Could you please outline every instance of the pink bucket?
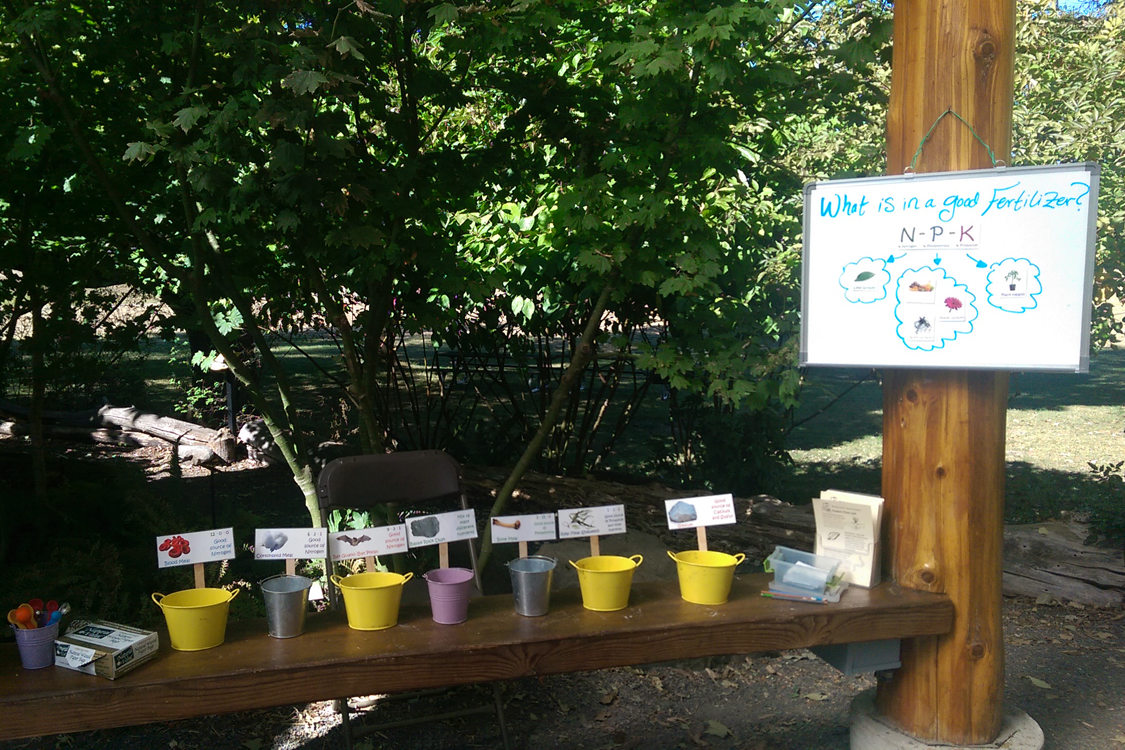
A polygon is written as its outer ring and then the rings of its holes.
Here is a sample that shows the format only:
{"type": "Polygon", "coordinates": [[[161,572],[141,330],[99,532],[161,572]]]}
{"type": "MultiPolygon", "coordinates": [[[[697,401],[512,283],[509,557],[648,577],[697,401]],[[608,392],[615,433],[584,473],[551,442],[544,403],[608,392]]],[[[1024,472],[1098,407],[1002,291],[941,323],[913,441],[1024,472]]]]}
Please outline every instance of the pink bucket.
{"type": "Polygon", "coordinates": [[[458,624],[468,620],[468,605],[474,578],[473,570],[464,568],[452,567],[434,569],[424,574],[429,593],[433,621],[442,624],[458,624]]]}

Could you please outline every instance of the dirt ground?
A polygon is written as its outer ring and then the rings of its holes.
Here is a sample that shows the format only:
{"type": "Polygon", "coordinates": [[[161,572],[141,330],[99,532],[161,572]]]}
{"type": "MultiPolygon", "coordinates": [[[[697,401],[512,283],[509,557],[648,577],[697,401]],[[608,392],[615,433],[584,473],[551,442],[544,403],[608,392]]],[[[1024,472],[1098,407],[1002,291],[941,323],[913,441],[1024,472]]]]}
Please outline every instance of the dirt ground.
{"type": "MultiPolygon", "coordinates": [[[[513,748],[545,747],[606,749],[839,750],[849,747],[849,704],[859,693],[875,688],[874,675],[845,676],[806,650],[649,665],[500,683],[513,748]]],[[[1006,703],[1027,712],[1043,728],[1047,748],[1058,750],[1125,750],[1125,610],[1097,609],[1072,604],[1016,598],[1006,600],[1003,611],[1006,649],[1006,703]]],[[[154,725],[0,743],[0,750],[64,748],[87,748],[91,750],[244,748],[248,750],[325,750],[344,747],[339,717],[328,702],[154,725]]],[[[493,713],[377,732],[356,744],[360,750],[486,748],[500,747],[499,726],[493,713]]],[[[408,700],[376,699],[365,713],[372,722],[490,703],[492,687],[476,686],[408,700]]],[[[242,478],[224,471],[223,482],[245,482],[254,489],[245,498],[273,496],[274,510],[301,512],[300,501],[279,471],[247,471],[242,478]],[[275,493],[263,493],[263,488],[275,482],[275,493]]],[[[137,459],[157,461],[160,457],[138,455],[137,459]]],[[[724,539],[724,544],[739,545],[738,539],[724,539]]]]}

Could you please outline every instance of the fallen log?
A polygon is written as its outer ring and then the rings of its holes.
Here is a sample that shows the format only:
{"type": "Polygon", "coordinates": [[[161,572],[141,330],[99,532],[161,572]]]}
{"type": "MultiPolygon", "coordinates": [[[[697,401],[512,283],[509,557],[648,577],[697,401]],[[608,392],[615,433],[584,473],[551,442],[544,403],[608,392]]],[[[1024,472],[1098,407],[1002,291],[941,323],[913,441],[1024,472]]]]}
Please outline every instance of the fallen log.
{"type": "MultiPolygon", "coordinates": [[[[181,459],[197,463],[223,462],[230,463],[238,457],[238,443],[227,428],[216,430],[181,420],[140,411],[134,407],[118,407],[106,405],[94,410],[69,412],[55,411],[44,412],[44,427],[46,434],[74,439],[81,435],[88,440],[114,442],[118,436],[108,433],[97,433],[99,429],[107,428],[135,434],[139,433],[175,445],[181,459]]],[[[29,418],[28,408],[6,401],[0,401],[0,413],[21,420],[29,418]]],[[[19,422],[9,422],[9,430],[17,430],[3,434],[19,434],[19,422]]],[[[135,439],[124,444],[152,445],[135,439]]]]}

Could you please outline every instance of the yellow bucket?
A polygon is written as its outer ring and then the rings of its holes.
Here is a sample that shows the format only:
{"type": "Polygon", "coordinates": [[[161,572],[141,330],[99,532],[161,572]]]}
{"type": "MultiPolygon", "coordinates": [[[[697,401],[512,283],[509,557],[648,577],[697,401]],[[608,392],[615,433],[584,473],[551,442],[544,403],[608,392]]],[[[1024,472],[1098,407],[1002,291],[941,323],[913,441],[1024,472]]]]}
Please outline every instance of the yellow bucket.
{"type": "Polygon", "coordinates": [[[634,570],[644,561],[640,554],[629,557],[606,555],[586,557],[570,563],[577,571],[584,607],[596,611],[615,611],[627,607],[634,570]]]}
{"type": "Polygon", "coordinates": [[[331,576],[331,580],[340,590],[343,596],[349,627],[358,630],[378,630],[390,628],[397,624],[402,592],[404,584],[414,576],[411,571],[404,575],[388,572],[366,572],[342,577],[335,575],[331,576]]]}
{"type": "Polygon", "coordinates": [[[693,603],[707,605],[716,605],[725,603],[728,599],[733,579],[735,567],[746,558],[741,552],[733,556],[722,552],[698,550],[688,550],[678,553],[668,552],[669,556],[676,561],[681,594],[684,600],[693,603]]]}
{"type": "Polygon", "coordinates": [[[163,610],[172,648],[181,651],[196,651],[208,649],[223,644],[229,611],[229,603],[239,593],[240,589],[195,588],[174,592],[170,594],[152,593],[152,600],[163,610]]]}

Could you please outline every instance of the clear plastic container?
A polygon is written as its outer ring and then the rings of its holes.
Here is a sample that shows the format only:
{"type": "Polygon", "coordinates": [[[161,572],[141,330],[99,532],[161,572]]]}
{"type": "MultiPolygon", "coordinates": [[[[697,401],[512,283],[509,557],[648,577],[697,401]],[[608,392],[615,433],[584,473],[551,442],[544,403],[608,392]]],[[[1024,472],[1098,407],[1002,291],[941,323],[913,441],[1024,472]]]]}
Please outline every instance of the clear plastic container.
{"type": "Polygon", "coordinates": [[[777,545],[774,552],[765,560],[764,569],[768,572],[774,572],[774,578],[770,585],[772,591],[802,595],[823,596],[828,585],[835,578],[841,561],[835,558],[815,554],[777,545]]]}

